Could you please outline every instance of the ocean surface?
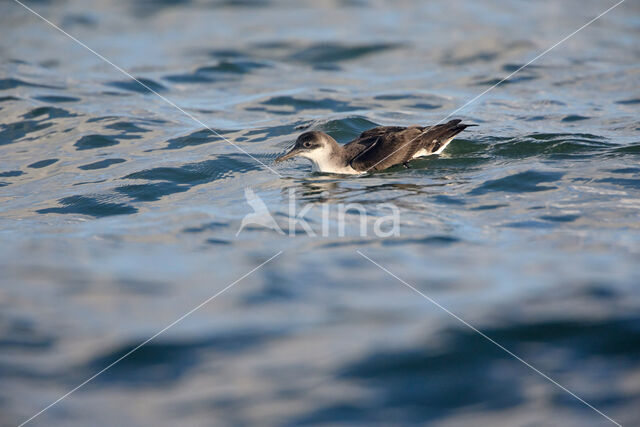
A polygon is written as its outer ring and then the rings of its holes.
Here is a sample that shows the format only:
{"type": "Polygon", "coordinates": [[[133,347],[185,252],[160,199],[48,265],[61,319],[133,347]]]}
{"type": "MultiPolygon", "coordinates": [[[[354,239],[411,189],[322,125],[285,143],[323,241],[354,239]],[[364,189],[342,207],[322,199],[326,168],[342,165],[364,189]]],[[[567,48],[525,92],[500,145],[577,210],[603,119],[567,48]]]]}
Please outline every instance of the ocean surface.
{"type": "Polygon", "coordinates": [[[479,125],[460,134],[443,154],[380,173],[349,177],[315,174],[303,159],[273,164],[303,130],[324,130],[343,143],[377,125],[435,124],[612,6],[614,1],[402,1],[149,0],[131,1],[27,0],[23,3],[113,64],[109,64],[14,1],[0,4],[0,426],[19,425],[150,338],[156,337],[30,421],[36,426],[383,425],[599,426],[640,423],[640,4],[626,1],[452,116],[479,125]],[[253,210],[247,194],[265,205],[283,232],[242,222],[253,210]],[[374,233],[374,222],[388,214],[384,202],[398,208],[399,228],[391,237],[374,233]],[[288,221],[291,208],[304,216],[315,235],[288,221]],[[359,210],[338,211],[351,203],[364,209],[368,220],[361,234],[359,210]]]}

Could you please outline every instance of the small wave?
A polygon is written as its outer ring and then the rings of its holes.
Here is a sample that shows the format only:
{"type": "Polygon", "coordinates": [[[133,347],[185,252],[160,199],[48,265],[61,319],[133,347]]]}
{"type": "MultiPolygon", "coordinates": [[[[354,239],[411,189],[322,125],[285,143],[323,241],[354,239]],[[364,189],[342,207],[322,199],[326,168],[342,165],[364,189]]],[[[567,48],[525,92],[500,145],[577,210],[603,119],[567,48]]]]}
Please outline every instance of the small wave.
{"type": "Polygon", "coordinates": [[[13,171],[1,172],[0,173],[0,177],[15,177],[23,175],[24,173],[23,171],[15,170],[11,170],[13,171]]]}
{"type": "Polygon", "coordinates": [[[15,143],[26,136],[52,126],[52,123],[42,123],[38,121],[23,120],[23,121],[8,124],[4,125],[0,125],[0,146],[15,143]]]}
{"type": "Polygon", "coordinates": [[[148,202],[160,200],[162,197],[173,194],[188,191],[190,187],[186,185],[181,185],[171,182],[160,182],[158,183],[136,184],[127,185],[116,188],[115,191],[125,195],[134,201],[141,202],[148,202]]]}
{"type": "Polygon", "coordinates": [[[131,79],[122,81],[115,81],[104,83],[109,86],[127,91],[141,93],[146,94],[151,92],[151,90],[158,92],[164,92],[168,90],[165,86],[153,80],[144,78],[136,78],[136,80],[131,79]]]}
{"type": "Polygon", "coordinates": [[[114,136],[110,135],[105,135],[93,134],[91,135],[86,135],[77,140],[74,145],[77,150],[84,150],[100,148],[111,146],[119,144],[119,140],[114,136]]]}
{"type": "Polygon", "coordinates": [[[30,168],[38,169],[43,168],[49,166],[59,161],[59,159],[55,158],[53,159],[48,159],[32,163],[26,167],[30,168]]]}
{"type": "Polygon", "coordinates": [[[558,188],[550,185],[541,185],[541,184],[557,182],[561,179],[564,174],[560,172],[528,170],[529,171],[513,174],[499,179],[491,180],[485,182],[468,193],[470,195],[481,195],[492,192],[501,192],[520,193],[546,191],[558,188]]]}
{"type": "Polygon", "coordinates": [[[48,95],[46,96],[38,96],[34,98],[37,99],[37,100],[50,103],[65,103],[76,102],[80,101],[80,98],[73,97],[67,96],[62,96],[48,95]]]}
{"type": "Polygon", "coordinates": [[[38,118],[41,120],[46,120],[58,118],[63,118],[76,117],[76,114],[64,109],[56,107],[50,107],[39,107],[31,110],[23,115],[22,114],[22,118],[29,119],[38,118]]]}
{"type": "MultiPolygon", "coordinates": [[[[201,359],[223,355],[227,356],[246,351],[263,345],[272,339],[281,336],[283,332],[275,333],[254,328],[246,331],[241,330],[222,333],[208,337],[173,339],[165,337],[157,341],[150,342],[132,353],[110,369],[108,375],[103,375],[93,380],[105,384],[140,386],[147,384],[154,385],[159,383],[174,382],[201,364],[201,359]]],[[[91,375],[101,369],[130,352],[140,344],[136,342],[122,343],[111,349],[97,355],[75,370],[91,375]]]]}
{"type": "Polygon", "coordinates": [[[111,159],[106,159],[92,163],[83,165],[78,167],[79,169],[84,170],[91,170],[102,169],[107,168],[112,165],[122,163],[126,161],[125,159],[117,158],[111,159]]]}
{"type": "Polygon", "coordinates": [[[560,120],[563,122],[573,122],[586,120],[590,119],[589,117],[578,115],[569,115],[560,120]]]}
{"type": "Polygon", "coordinates": [[[626,105],[631,105],[640,104],[640,98],[635,98],[631,99],[621,100],[616,102],[617,104],[626,105]]]}
{"type": "Polygon", "coordinates": [[[204,66],[199,68],[194,72],[199,73],[221,73],[244,74],[257,69],[269,67],[268,64],[261,62],[246,60],[222,60],[218,64],[210,66],[204,66]]]}
{"type": "Polygon", "coordinates": [[[111,129],[121,131],[127,133],[135,133],[133,134],[150,132],[150,130],[140,127],[136,124],[132,122],[126,121],[119,121],[105,126],[107,129],[111,129]]]}
{"type": "Polygon", "coordinates": [[[308,110],[324,110],[332,112],[345,112],[358,110],[360,107],[353,106],[348,102],[329,98],[317,99],[304,99],[287,96],[277,96],[262,102],[262,105],[281,107],[289,107],[291,110],[286,111],[293,113],[308,110]]]}
{"type": "Polygon", "coordinates": [[[3,96],[5,97],[0,97],[0,103],[8,102],[13,101],[19,101],[20,99],[20,98],[13,96],[3,96]]]}
{"type": "Polygon", "coordinates": [[[136,172],[123,177],[123,179],[142,179],[156,181],[166,181],[177,184],[188,184],[190,187],[207,183],[227,177],[235,173],[248,171],[257,169],[261,166],[244,155],[240,154],[233,154],[229,155],[220,155],[215,159],[194,163],[190,163],[177,167],[159,167],[136,172]]]}
{"type": "Polygon", "coordinates": [[[20,87],[34,87],[52,89],[64,89],[61,87],[30,82],[15,78],[5,78],[0,80],[0,90],[5,90],[12,89],[20,87]]]}
{"type": "Polygon", "coordinates": [[[59,199],[58,203],[63,206],[36,210],[37,213],[42,214],[56,213],[61,214],[79,214],[91,216],[97,218],[115,215],[119,215],[132,214],[137,212],[136,208],[125,203],[113,202],[111,197],[107,195],[99,195],[91,196],[77,195],[59,199]]]}
{"type": "Polygon", "coordinates": [[[522,137],[513,139],[506,139],[491,145],[492,138],[485,139],[491,146],[490,151],[493,155],[502,157],[519,158],[530,156],[544,155],[553,156],[568,156],[593,153],[606,151],[611,145],[598,136],[586,134],[533,134],[522,137]]]}
{"type": "Polygon", "coordinates": [[[640,143],[633,143],[631,144],[625,145],[620,147],[616,147],[616,148],[611,151],[615,153],[630,154],[640,154],[640,143]]]}
{"type": "MultiPolygon", "coordinates": [[[[163,149],[171,150],[184,148],[185,147],[201,145],[217,141],[224,141],[221,137],[217,135],[209,129],[201,129],[184,136],[173,138],[167,141],[167,146],[163,149]]],[[[230,133],[230,131],[215,129],[218,134],[222,135],[230,133]]]]}
{"type": "Polygon", "coordinates": [[[357,59],[361,57],[399,48],[400,44],[387,43],[369,44],[351,45],[329,42],[324,43],[316,43],[298,50],[289,56],[291,60],[308,64],[326,63],[346,61],[357,59]]]}
{"type": "Polygon", "coordinates": [[[442,108],[442,105],[438,104],[424,103],[419,103],[409,106],[412,108],[423,110],[432,110],[442,108]]]}

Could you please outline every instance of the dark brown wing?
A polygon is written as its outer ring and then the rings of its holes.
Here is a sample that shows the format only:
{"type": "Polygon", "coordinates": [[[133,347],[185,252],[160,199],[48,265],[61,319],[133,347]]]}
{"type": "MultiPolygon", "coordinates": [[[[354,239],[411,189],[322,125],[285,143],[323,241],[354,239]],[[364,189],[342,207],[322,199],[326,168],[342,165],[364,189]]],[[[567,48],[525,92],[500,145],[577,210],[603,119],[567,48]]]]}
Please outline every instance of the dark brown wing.
{"type": "Polygon", "coordinates": [[[378,127],[362,133],[358,139],[348,145],[364,145],[350,161],[350,165],[357,171],[373,171],[382,170],[395,165],[408,162],[419,150],[426,149],[428,153],[437,151],[447,141],[470,125],[461,124],[461,120],[453,120],[447,123],[430,127],[411,127],[407,128],[397,127],[378,127]]]}
{"type": "Polygon", "coordinates": [[[420,136],[423,131],[422,128],[417,127],[407,128],[394,128],[393,130],[379,131],[375,129],[366,136],[363,141],[371,142],[365,149],[353,158],[350,162],[351,167],[358,171],[371,171],[382,170],[394,165],[404,163],[408,161],[416,151],[416,145],[420,144],[420,136]]]}
{"type": "Polygon", "coordinates": [[[388,133],[399,132],[408,128],[404,127],[396,126],[380,126],[368,130],[361,133],[358,139],[366,139],[372,137],[377,137],[388,133]]]}

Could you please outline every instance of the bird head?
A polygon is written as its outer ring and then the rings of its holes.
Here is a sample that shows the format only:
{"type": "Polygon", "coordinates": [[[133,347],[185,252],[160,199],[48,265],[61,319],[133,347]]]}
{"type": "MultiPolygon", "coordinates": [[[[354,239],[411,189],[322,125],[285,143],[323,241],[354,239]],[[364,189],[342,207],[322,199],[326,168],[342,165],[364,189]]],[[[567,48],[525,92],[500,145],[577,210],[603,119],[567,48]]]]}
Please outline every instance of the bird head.
{"type": "Polygon", "coordinates": [[[313,161],[314,160],[321,157],[325,157],[332,152],[337,144],[333,138],[323,132],[317,131],[310,131],[302,134],[298,137],[293,147],[285,154],[275,159],[276,163],[298,156],[307,158],[313,161]]]}

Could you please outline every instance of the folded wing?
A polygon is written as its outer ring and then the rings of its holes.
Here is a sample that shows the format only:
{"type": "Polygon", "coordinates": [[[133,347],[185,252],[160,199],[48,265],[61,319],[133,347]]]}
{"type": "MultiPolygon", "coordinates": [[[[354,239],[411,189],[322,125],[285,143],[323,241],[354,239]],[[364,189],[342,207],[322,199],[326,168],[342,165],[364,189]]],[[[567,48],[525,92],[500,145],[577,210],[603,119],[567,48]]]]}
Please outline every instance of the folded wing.
{"type": "Polygon", "coordinates": [[[429,127],[412,126],[407,128],[399,127],[379,127],[363,132],[358,139],[348,145],[360,145],[364,147],[350,161],[351,167],[359,171],[373,171],[382,170],[398,164],[403,164],[412,159],[415,154],[424,149],[428,153],[436,152],[442,145],[466,128],[473,125],[461,124],[461,120],[453,120],[448,123],[429,127]]]}

